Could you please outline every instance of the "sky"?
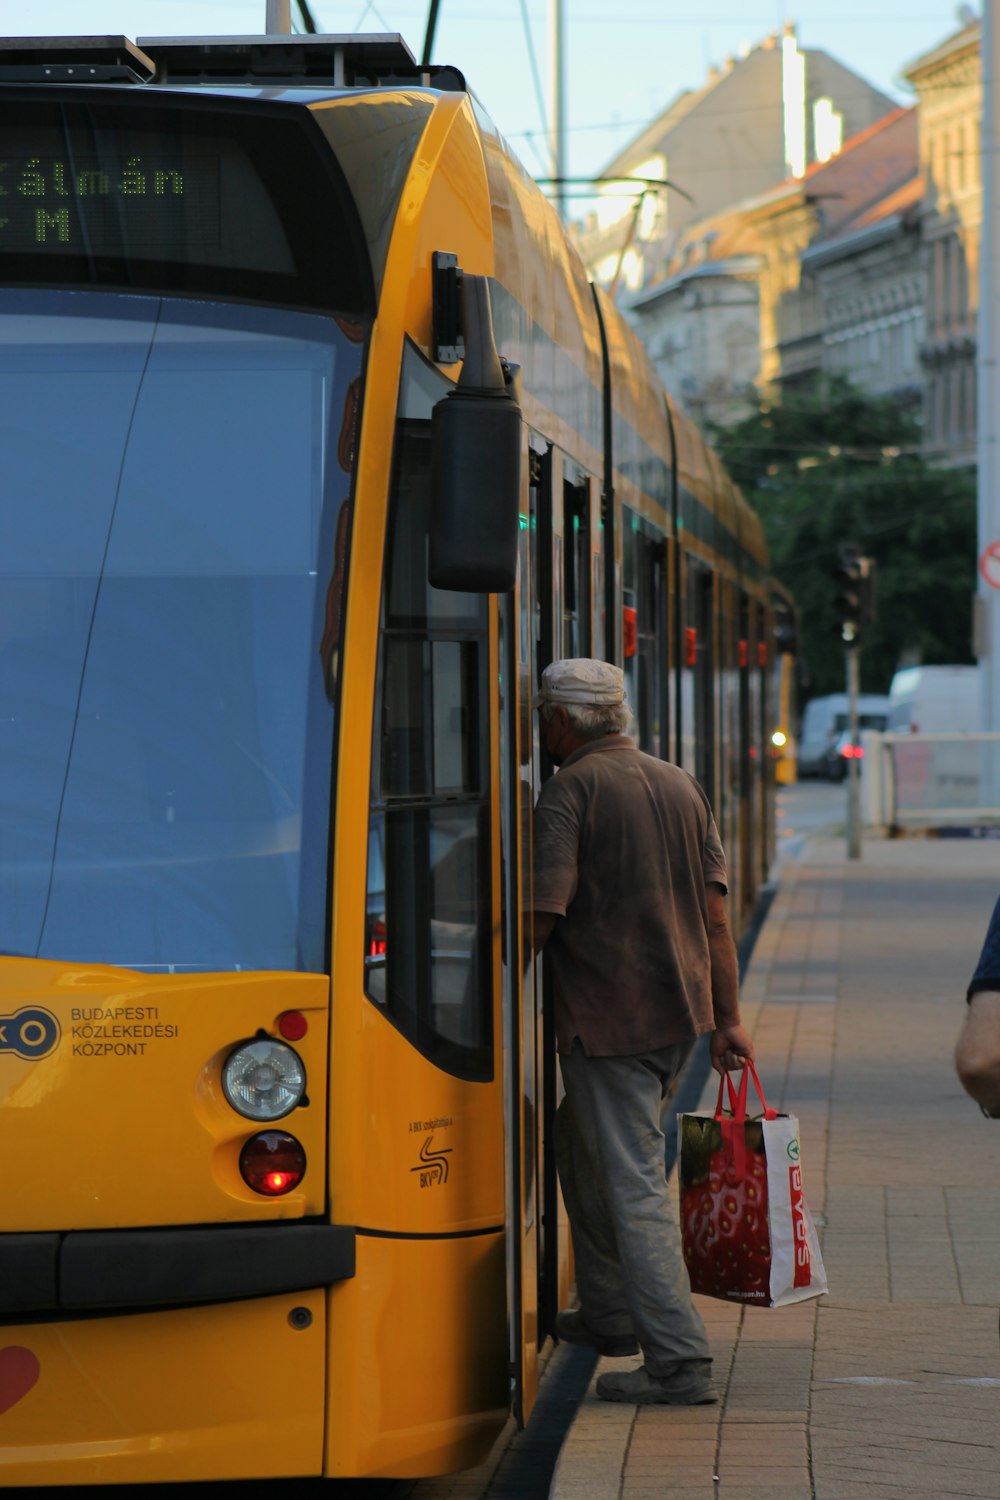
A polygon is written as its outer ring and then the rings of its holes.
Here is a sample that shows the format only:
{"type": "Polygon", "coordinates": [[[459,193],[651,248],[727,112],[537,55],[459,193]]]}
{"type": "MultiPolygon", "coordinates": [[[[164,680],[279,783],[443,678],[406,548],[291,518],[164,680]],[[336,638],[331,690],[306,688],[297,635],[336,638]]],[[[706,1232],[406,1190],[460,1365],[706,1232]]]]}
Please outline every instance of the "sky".
{"type": "MultiPolygon", "coordinates": [[[[925,0],[718,0],[562,0],[567,174],[591,178],[682,90],[702,86],[709,68],[793,21],[801,48],[824,49],[900,104],[913,99],[900,74],[908,63],[962,27],[959,11],[978,13],[980,6],[925,0]]],[[[456,65],[528,170],[539,177],[550,174],[544,110],[550,94],[549,0],[440,0],[432,61],[456,65]]],[[[218,35],[263,32],[266,0],[0,0],[0,35],[218,35]]],[[[328,32],[399,32],[418,58],[422,53],[430,0],[309,0],[319,28],[328,32]]]]}

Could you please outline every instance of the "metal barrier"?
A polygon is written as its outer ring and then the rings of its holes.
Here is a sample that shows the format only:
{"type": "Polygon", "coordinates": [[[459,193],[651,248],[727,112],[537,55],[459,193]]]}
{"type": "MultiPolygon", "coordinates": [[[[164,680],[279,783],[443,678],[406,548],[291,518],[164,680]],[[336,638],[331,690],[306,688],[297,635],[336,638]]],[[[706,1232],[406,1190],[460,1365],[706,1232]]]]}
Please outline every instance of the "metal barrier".
{"type": "Polygon", "coordinates": [[[863,763],[867,788],[862,792],[863,821],[880,824],[892,834],[907,828],[1000,822],[1000,733],[926,734],[868,734],[863,763]]]}

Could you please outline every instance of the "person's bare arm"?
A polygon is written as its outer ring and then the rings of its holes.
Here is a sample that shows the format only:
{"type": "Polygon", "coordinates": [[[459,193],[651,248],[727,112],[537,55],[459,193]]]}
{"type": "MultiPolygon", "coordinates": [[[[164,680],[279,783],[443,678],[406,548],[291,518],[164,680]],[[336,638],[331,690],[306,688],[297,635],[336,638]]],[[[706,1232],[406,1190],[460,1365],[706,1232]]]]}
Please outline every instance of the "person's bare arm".
{"type": "Polygon", "coordinates": [[[711,978],[715,1028],[710,1044],[711,1065],[720,1073],[742,1067],[744,1059],[754,1059],[753,1042],[740,1020],[738,963],[735,946],[729,925],[725,894],[721,886],[712,882],[707,888],[708,912],[708,933],[711,963],[711,978]]]}
{"type": "Polygon", "coordinates": [[[956,1072],[965,1091],[991,1116],[1000,1117],[1000,991],[984,990],[972,994],[956,1048],[955,1057],[956,1072]]]}

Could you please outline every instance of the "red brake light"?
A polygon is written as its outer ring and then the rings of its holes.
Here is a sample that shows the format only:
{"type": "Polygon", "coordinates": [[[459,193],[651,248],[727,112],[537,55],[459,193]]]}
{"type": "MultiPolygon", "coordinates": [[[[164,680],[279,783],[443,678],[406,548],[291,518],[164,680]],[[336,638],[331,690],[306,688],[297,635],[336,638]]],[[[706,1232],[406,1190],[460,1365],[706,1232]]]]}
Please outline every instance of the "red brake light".
{"type": "Polygon", "coordinates": [[[290,1042],[299,1040],[304,1037],[308,1029],[308,1022],[305,1016],[296,1011],[287,1011],[280,1015],[277,1022],[277,1028],[283,1039],[290,1042]]]}
{"type": "Polygon", "coordinates": [[[252,1190],[265,1196],[281,1196],[293,1190],[302,1179],[306,1166],[305,1152],[300,1143],[291,1135],[282,1131],[268,1131],[257,1134],[246,1141],[240,1153],[239,1164],[242,1177],[252,1190]]]}

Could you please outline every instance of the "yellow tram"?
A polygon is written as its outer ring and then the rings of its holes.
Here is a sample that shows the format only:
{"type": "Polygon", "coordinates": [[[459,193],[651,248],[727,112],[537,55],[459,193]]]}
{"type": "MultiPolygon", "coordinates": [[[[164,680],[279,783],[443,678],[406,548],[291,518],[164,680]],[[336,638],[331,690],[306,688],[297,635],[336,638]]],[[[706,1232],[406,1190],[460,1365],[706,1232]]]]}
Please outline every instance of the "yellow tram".
{"type": "Polygon", "coordinates": [[[709,790],[730,858],[734,926],[750,914],[772,851],[773,594],[761,528],[691,424],[671,405],[625,321],[589,281],[557,218],[452,68],[419,69],[398,36],[233,40],[11,39],[0,46],[0,468],[0,1119],[8,1172],[0,1234],[0,1484],[47,1486],[297,1475],[429,1476],[478,1462],[513,1409],[525,1421],[535,1397],[539,1351],[570,1291],[570,1250],[550,1150],[557,1081],[541,963],[529,962],[530,813],[545,766],[530,705],[542,667],[556,655],[599,655],[625,666],[640,745],[690,768],[709,790]]]}
{"type": "Polygon", "coordinates": [[[773,641],[773,705],[774,727],[770,736],[775,780],[778,785],[794,785],[798,776],[798,697],[799,675],[798,642],[798,613],[793,598],[785,586],[775,579],[772,583],[772,600],[774,616],[773,641]]]}

